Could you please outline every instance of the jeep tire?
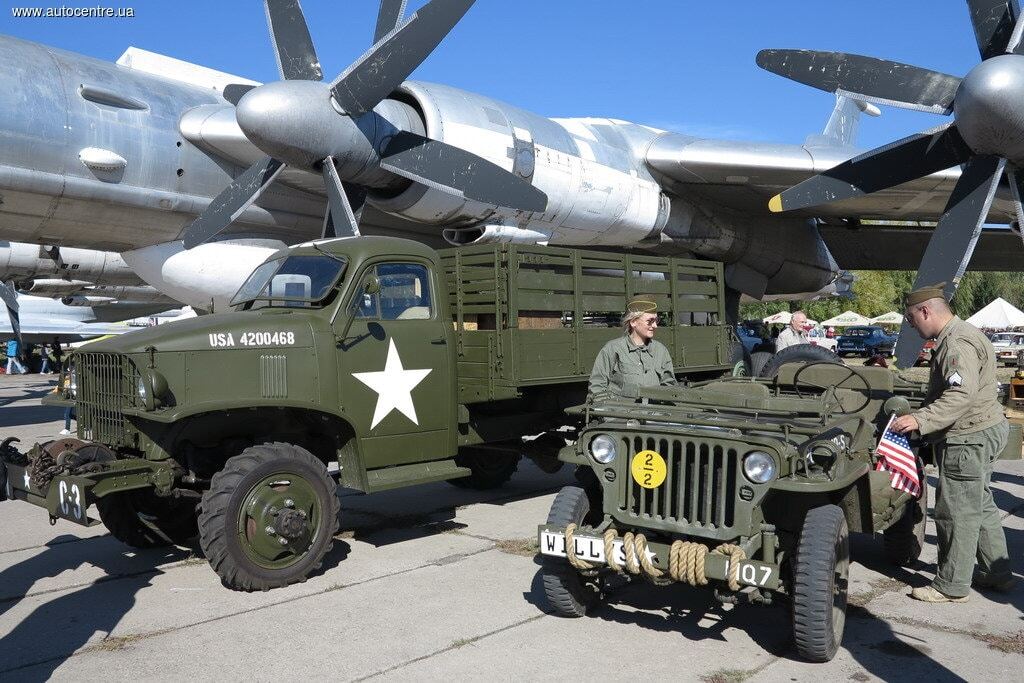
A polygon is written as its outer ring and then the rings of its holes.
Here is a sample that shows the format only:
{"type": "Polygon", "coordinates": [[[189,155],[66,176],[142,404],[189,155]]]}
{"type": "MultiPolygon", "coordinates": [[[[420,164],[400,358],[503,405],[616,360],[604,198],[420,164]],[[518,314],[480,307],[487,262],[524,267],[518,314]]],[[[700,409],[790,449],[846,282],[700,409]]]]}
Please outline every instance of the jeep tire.
{"type": "Polygon", "coordinates": [[[332,546],[338,528],[339,502],[335,486],[323,464],[305,449],[286,443],[268,443],[250,447],[228,460],[224,468],[212,477],[210,489],[203,495],[199,520],[200,544],[210,564],[227,587],[243,591],[266,590],[305,580],[309,573],[317,569],[332,546]]]}
{"type": "Polygon", "coordinates": [[[468,476],[447,480],[451,484],[460,488],[479,490],[487,490],[499,488],[509,481],[518,468],[521,457],[520,453],[488,448],[462,448],[455,458],[456,465],[469,468],[471,472],[468,476]]]}
{"type": "Polygon", "coordinates": [[[828,662],[835,656],[842,639],[847,601],[849,566],[849,537],[847,523],[841,509],[833,504],[809,510],[804,520],[793,563],[792,623],[795,646],[800,657],[812,662],[828,662]]]}
{"type": "Polygon", "coordinates": [[[920,498],[907,504],[900,519],[883,531],[883,544],[885,555],[889,562],[897,566],[911,566],[918,558],[924,546],[925,540],[927,517],[927,477],[920,476],[922,490],[920,498]]]}
{"type": "MultiPolygon", "coordinates": [[[[541,571],[544,593],[548,602],[556,615],[564,617],[581,617],[586,615],[588,611],[599,604],[601,597],[598,587],[593,583],[585,579],[565,558],[542,555],[542,567],[541,571]]],[[[556,495],[546,521],[550,525],[563,528],[572,523],[582,525],[590,514],[590,502],[584,489],[576,486],[566,486],[556,495]]]]}
{"type": "Polygon", "coordinates": [[[196,500],[187,498],[158,497],[150,490],[135,490],[115,493],[97,499],[96,503],[101,521],[112,536],[130,546],[141,549],[161,547],[182,543],[197,535],[197,521],[196,500]]]}

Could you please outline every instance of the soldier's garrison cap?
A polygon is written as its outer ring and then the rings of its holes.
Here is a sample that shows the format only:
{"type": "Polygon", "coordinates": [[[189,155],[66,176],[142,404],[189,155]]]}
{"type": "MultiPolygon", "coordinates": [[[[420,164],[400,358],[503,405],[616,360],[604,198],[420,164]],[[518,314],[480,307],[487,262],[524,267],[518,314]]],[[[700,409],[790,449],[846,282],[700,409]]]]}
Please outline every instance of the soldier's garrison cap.
{"type": "Polygon", "coordinates": [[[636,295],[627,302],[627,311],[630,313],[657,313],[657,304],[651,295],[636,295]]]}
{"type": "Polygon", "coordinates": [[[920,287],[907,294],[905,298],[905,307],[908,308],[935,298],[941,298],[945,300],[945,292],[946,282],[942,282],[931,285],[920,287]]]}

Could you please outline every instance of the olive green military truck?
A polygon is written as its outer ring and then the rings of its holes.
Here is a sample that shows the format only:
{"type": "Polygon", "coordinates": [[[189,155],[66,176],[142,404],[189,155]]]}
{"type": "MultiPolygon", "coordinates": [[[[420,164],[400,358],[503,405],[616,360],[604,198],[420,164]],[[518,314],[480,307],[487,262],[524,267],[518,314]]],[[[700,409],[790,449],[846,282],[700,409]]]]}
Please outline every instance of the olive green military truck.
{"type": "Polygon", "coordinates": [[[226,585],[243,590],[268,589],[304,579],[328,552],[340,521],[336,484],[368,493],[439,480],[481,488],[500,485],[512,475],[525,448],[544,468],[560,467],[556,454],[564,443],[565,407],[583,402],[592,361],[603,344],[620,333],[616,325],[627,298],[639,292],[654,294],[666,316],[658,337],[673,353],[678,372],[698,376],[721,375],[736,363],[737,343],[725,322],[722,267],[716,263],[531,246],[499,245],[438,252],[412,241],[378,236],[311,242],[280,252],[258,267],[236,295],[232,311],[169,324],[90,344],[75,354],[68,394],[48,402],[77,409],[78,437],[37,444],[25,455],[4,443],[0,476],[2,495],[44,507],[50,516],[88,525],[102,522],[114,537],[139,548],[181,541],[198,533],[202,549],[226,585]],[[95,502],[99,520],[89,516],[95,502]]]}
{"type": "MultiPolygon", "coordinates": [[[[696,383],[687,387],[642,389],[640,401],[606,400],[584,406],[586,423],[574,445],[563,449],[560,458],[579,467],[580,486],[565,487],[555,498],[546,523],[538,528],[544,589],[552,610],[563,616],[582,616],[621,578],[643,577],[657,585],[681,583],[712,588],[721,602],[772,602],[780,593],[791,606],[794,641],[799,655],[814,662],[833,658],[844,630],[849,562],[848,532],[882,533],[888,559],[902,565],[917,559],[924,537],[926,495],[918,498],[892,487],[890,473],[874,469],[879,457],[874,449],[891,413],[908,411],[923,400],[924,386],[903,381],[888,369],[820,362],[784,363],[773,378],[736,378],[696,383]]],[[[1020,457],[1019,429],[1005,452],[1020,457]]],[[[920,466],[931,457],[930,447],[914,448],[920,466]]],[[[800,346],[779,353],[799,357],[800,346]]]]}

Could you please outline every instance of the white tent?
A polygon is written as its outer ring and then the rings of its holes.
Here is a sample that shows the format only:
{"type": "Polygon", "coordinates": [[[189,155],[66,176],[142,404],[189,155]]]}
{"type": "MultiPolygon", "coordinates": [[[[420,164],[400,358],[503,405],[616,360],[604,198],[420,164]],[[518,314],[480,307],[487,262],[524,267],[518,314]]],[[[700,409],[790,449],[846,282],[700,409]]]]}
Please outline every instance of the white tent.
{"type": "Polygon", "coordinates": [[[903,314],[895,311],[892,311],[871,319],[870,323],[875,325],[886,324],[901,324],[904,318],[903,314]]]}
{"type": "Polygon", "coordinates": [[[786,311],[781,311],[765,318],[761,321],[766,324],[781,324],[785,325],[789,323],[792,317],[790,312],[786,311]]]}
{"type": "Polygon", "coordinates": [[[1024,313],[1002,298],[997,298],[966,320],[977,328],[999,329],[1006,329],[1016,327],[1024,327],[1024,313]]]}
{"type": "Polygon", "coordinates": [[[827,327],[838,327],[851,326],[868,325],[872,323],[868,318],[852,311],[846,311],[836,316],[821,322],[821,325],[827,327]]]}

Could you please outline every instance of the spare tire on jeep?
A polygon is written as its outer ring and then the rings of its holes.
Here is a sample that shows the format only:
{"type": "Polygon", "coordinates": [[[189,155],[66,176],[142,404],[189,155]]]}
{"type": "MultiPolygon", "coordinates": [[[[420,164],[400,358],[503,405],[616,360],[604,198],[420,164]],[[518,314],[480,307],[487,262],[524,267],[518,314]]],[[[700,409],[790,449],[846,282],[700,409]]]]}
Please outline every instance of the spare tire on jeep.
{"type": "Polygon", "coordinates": [[[762,368],[759,377],[775,377],[783,364],[794,362],[830,362],[840,364],[845,364],[835,354],[821,346],[809,344],[797,344],[783,349],[774,354],[762,368]]]}

